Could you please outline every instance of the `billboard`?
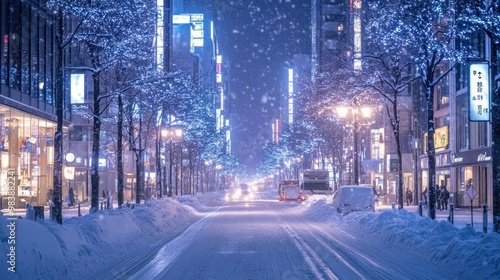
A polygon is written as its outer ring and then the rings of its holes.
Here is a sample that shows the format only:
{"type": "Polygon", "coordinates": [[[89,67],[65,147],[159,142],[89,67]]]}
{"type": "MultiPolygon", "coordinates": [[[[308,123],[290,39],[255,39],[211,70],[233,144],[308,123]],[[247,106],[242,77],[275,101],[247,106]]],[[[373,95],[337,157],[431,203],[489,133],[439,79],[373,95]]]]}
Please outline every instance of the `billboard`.
{"type": "Polygon", "coordinates": [[[85,74],[71,74],[70,79],[70,96],[71,104],[78,104],[85,103],[85,74]]]}
{"type": "Polygon", "coordinates": [[[482,62],[471,62],[469,65],[468,89],[469,97],[469,120],[473,122],[490,121],[491,100],[490,87],[490,81],[489,66],[488,62],[484,61],[482,62]]]}

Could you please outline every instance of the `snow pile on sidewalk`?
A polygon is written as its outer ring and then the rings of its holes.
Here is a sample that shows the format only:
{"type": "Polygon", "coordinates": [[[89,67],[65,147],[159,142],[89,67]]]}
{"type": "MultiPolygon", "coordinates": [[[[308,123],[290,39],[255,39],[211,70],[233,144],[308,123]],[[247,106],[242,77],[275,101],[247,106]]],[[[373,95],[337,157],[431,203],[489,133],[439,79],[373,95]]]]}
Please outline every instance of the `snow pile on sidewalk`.
{"type": "Polygon", "coordinates": [[[15,220],[15,230],[13,234],[7,226],[11,221],[7,221],[7,216],[0,216],[0,236],[1,240],[0,249],[0,279],[59,279],[63,277],[67,279],[84,279],[129,255],[151,245],[159,239],[169,235],[200,218],[198,212],[207,212],[215,206],[223,203],[220,194],[207,194],[192,196],[182,196],[178,200],[167,198],[149,201],[132,209],[128,208],[101,211],[81,217],[75,217],[65,218],[62,226],[46,220],[44,224],[24,219],[15,220]],[[8,255],[10,248],[8,238],[12,234],[15,241],[15,273],[9,272],[8,255]]]}
{"type": "Polygon", "coordinates": [[[214,207],[221,205],[224,199],[224,194],[218,192],[215,193],[207,194],[203,194],[199,193],[195,195],[188,195],[182,196],[177,199],[180,203],[188,205],[198,212],[203,212],[212,211],[214,207]]]}
{"type": "Polygon", "coordinates": [[[476,279],[498,279],[500,272],[500,235],[496,233],[480,233],[470,227],[458,228],[446,221],[437,221],[406,210],[388,210],[375,213],[359,212],[352,213],[344,216],[335,211],[331,205],[331,198],[322,196],[311,196],[308,200],[304,201],[301,206],[306,215],[316,220],[331,223],[358,238],[369,242],[381,244],[387,247],[393,248],[400,252],[411,252],[411,255],[394,255],[395,258],[417,256],[442,264],[447,264],[454,268],[467,279],[469,275],[476,279]],[[474,267],[474,271],[469,271],[470,267],[474,267]]]}

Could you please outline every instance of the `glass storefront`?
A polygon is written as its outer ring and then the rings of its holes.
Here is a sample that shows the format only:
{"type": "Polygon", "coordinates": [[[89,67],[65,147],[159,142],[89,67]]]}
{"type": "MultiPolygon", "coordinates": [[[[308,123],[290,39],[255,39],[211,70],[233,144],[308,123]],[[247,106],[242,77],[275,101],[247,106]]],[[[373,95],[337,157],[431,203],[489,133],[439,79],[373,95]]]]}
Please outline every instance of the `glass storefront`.
{"type": "Polygon", "coordinates": [[[53,137],[55,129],[55,123],[31,115],[5,106],[0,106],[0,194],[2,197],[2,209],[7,207],[8,182],[15,182],[15,190],[16,208],[25,208],[27,203],[34,205],[47,205],[53,185],[53,178],[54,148],[53,137]]]}

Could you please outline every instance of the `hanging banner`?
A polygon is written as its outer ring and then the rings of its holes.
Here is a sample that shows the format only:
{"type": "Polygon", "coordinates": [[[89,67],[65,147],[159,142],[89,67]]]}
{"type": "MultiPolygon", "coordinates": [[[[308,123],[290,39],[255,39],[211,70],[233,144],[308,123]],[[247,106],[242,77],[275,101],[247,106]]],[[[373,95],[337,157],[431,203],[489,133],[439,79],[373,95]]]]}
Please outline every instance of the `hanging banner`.
{"type": "Polygon", "coordinates": [[[490,121],[490,110],[491,106],[490,97],[490,83],[489,66],[488,62],[471,62],[469,65],[469,81],[468,85],[469,95],[469,120],[476,122],[486,121],[490,121]]]}
{"type": "Polygon", "coordinates": [[[64,178],[68,180],[74,180],[75,171],[75,167],[65,167],[64,170],[64,178]]]}

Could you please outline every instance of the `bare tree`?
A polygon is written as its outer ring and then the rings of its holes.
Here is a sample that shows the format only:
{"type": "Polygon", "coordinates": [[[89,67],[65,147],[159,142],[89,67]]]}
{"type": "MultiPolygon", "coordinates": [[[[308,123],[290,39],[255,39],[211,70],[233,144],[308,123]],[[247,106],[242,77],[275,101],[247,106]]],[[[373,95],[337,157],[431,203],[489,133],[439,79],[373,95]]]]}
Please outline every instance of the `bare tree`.
{"type": "Polygon", "coordinates": [[[371,9],[365,26],[370,35],[369,45],[363,56],[367,63],[367,67],[364,67],[366,86],[373,89],[383,97],[385,108],[396,144],[396,149],[398,161],[398,173],[397,202],[400,209],[404,206],[403,192],[404,188],[401,139],[400,111],[405,104],[401,104],[401,95],[406,92],[411,84],[415,82],[418,78],[414,70],[414,63],[409,55],[405,46],[385,37],[387,30],[378,28],[386,22],[380,13],[383,11],[373,7],[371,9]]]}
{"type": "Polygon", "coordinates": [[[101,92],[101,74],[120,63],[126,64],[140,57],[150,58],[151,50],[150,46],[154,35],[154,9],[147,6],[147,1],[109,1],[101,0],[81,1],[54,0],[50,3],[63,8],[61,17],[71,20],[81,22],[78,32],[74,32],[74,38],[80,45],[84,51],[83,57],[88,59],[88,65],[66,68],[70,70],[82,70],[91,72],[93,83],[93,97],[91,110],[93,134],[92,138],[91,181],[92,186],[91,205],[91,211],[97,210],[99,195],[99,177],[98,164],[100,148],[102,117],[111,104],[112,93],[101,92]]]}
{"type": "Polygon", "coordinates": [[[458,32],[458,27],[455,23],[456,14],[447,1],[443,0],[426,0],[417,2],[407,0],[403,1],[379,1],[370,8],[375,9],[385,16],[378,21],[376,26],[384,36],[377,38],[381,43],[404,48],[415,64],[415,72],[425,90],[427,118],[427,151],[429,174],[428,178],[429,216],[435,220],[436,186],[436,167],[434,134],[435,130],[434,109],[434,89],[437,84],[450,73],[457,64],[466,56],[467,50],[454,48],[453,41],[464,34],[458,32]]]}

